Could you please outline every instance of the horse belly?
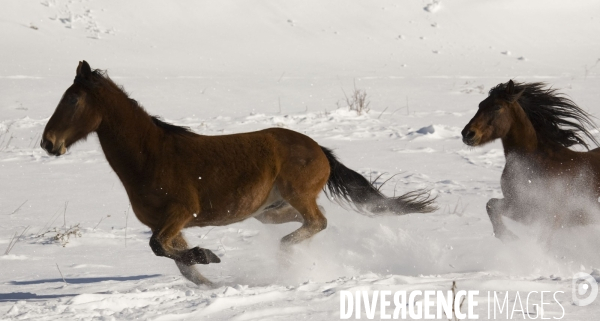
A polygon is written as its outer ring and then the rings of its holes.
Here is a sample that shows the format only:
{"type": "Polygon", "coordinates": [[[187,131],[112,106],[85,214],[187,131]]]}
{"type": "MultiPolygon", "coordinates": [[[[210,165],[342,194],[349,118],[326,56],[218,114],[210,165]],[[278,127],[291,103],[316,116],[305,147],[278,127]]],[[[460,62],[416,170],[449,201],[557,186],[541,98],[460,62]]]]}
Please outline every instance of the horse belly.
{"type": "Polygon", "coordinates": [[[266,208],[279,202],[283,201],[283,199],[280,194],[278,189],[274,186],[271,190],[266,200],[254,211],[249,216],[249,217],[253,217],[262,213],[266,208]]]}
{"type": "Polygon", "coordinates": [[[268,193],[266,197],[260,193],[253,195],[248,195],[241,199],[231,199],[219,204],[215,204],[210,200],[203,202],[203,207],[202,214],[190,224],[200,226],[223,226],[239,222],[262,213],[266,208],[283,200],[277,188],[273,186],[268,193]],[[263,199],[265,200],[257,204],[256,199],[263,199]]]}

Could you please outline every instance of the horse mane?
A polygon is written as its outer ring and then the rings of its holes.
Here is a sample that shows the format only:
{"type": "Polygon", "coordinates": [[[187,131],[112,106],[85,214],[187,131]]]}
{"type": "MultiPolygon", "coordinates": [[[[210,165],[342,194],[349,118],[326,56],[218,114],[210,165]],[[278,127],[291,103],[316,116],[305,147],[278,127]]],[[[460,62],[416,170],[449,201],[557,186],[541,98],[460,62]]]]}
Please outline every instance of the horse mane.
{"type": "MultiPolygon", "coordinates": [[[[91,76],[87,78],[84,78],[79,75],[75,77],[74,82],[89,89],[101,87],[115,92],[119,92],[125,95],[131,103],[145,111],[145,110],[135,99],[129,98],[128,94],[123,87],[114,83],[105,70],[94,69],[91,76]]],[[[174,125],[164,121],[158,116],[149,115],[154,125],[162,129],[166,133],[170,134],[192,136],[197,134],[192,132],[190,128],[188,127],[174,125]]]]}
{"type": "Polygon", "coordinates": [[[532,124],[539,137],[558,144],[565,147],[569,147],[578,144],[582,145],[589,150],[588,144],[584,141],[583,136],[589,138],[595,145],[600,146],[600,144],[589,130],[598,128],[592,119],[593,116],[579,107],[571,100],[544,83],[540,82],[527,83],[521,82],[514,82],[514,94],[512,95],[507,92],[507,87],[508,83],[502,83],[493,88],[489,91],[489,95],[501,99],[508,101],[514,101],[515,96],[518,97],[517,101],[525,112],[532,124]]]}
{"type": "Polygon", "coordinates": [[[194,136],[197,134],[193,133],[189,127],[174,125],[170,123],[164,121],[159,118],[161,117],[155,116],[151,116],[152,122],[158,127],[162,129],[167,133],[178,135],[182,135],[187,136],[187,135],[194,136]]]}

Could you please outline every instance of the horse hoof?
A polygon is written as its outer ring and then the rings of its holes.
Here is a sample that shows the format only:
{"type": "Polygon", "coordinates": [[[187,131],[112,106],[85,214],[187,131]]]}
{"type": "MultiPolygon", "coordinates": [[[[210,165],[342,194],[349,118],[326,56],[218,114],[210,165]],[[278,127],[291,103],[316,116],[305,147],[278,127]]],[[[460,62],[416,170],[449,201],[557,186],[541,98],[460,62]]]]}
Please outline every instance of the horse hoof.
{"type": "Polygon", "coordinates": [[[220,263],[221,259],[210,250],[197,247],[195,247],[187,251],[181,261],[185,263],[186,265],[203,264],[216,263],[220,263]]]}
{"type": "Polygon", "coordinates": [[[221,261],[219,257],[211,251],[207,249],[204,249],[206,256],[208,260],[208,263],[220,263],[221,261]]]}

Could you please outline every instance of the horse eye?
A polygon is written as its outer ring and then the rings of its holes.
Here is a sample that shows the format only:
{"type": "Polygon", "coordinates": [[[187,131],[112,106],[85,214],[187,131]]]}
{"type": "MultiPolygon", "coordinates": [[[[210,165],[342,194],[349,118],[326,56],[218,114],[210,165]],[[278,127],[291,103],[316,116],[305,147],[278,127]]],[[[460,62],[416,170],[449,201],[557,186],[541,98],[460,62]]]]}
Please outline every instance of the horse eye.
{"type": "Polygon", "coordinates": [[[69,98],[69,103],[73,105],[77,104],[78,100],[78,97],[74,96],[69,98]]]}

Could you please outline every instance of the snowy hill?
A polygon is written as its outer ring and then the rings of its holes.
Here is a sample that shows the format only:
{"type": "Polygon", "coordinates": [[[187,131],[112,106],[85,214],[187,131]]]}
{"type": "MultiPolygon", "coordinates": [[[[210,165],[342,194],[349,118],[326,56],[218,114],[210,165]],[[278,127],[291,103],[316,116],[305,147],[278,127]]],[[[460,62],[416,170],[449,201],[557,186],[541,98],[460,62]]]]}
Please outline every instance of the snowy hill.
{"type": "MultiPolygon", "coordinates": [[[[370,1],[121,1],[3,0],[0,18],[0,252],[9,246],[14,234],[23,234],[8,255],[0,255],[0,320],[98,319],[221,320],[340,319],[340,291],[450,290],[453,280],[462,290],[480,290],[478,313],[487,317],[487,290],[511,294],[510,307],[516,291],[560,291],[565,320],[588,320],[600,312],[600,302],[582,308],[571,304],[571,280],[575,272],[591,273],[599,266],[600,227],[561,229],[547,245],[528,226],[507,222],[523,239],[513,244],[502,244],[494,235],[484,207],[489,198],[502,196],[498,182],[505,160],[499,142],[475,149],[463,145],[459,134],[491,87],[511,79],[549,82],[595,116],[600,115],[600,3],[596,1],[370,1]],[[281,264],[278,239],[298,227],[294,223],[268,227],[253,219],[226,227],[187,229],[188,243],[209,248],[221,257],[222,263],[198,267],[220,286],[215,289],[200,288],[184,280],[171,260],[154,256],[148,245],[150,231],[135,218],[120,182],[108,165],[94,135],[59,158],[47,156],[39,146],[40,134],[65,89],[72,83],[78,60],[104,70],[151,113],[206,136],[242,132],[277,126],[305,133],[322,145],[334,149],[342,162],[369,178],[391,179],[381,190],[389,196],[417,188],[432,188],[441,209],[432,214],[371,218],[349,211],[321,196],[320,203],[327,211],[328,228],[295,249],[291,263],[281,264]],[[363,116],[346,110],[344,97],[356,88],[365,90],[372,110],[363,116]]],[[[548,317],[561,317],[560,305],[546,307],[548,317]]]]}

